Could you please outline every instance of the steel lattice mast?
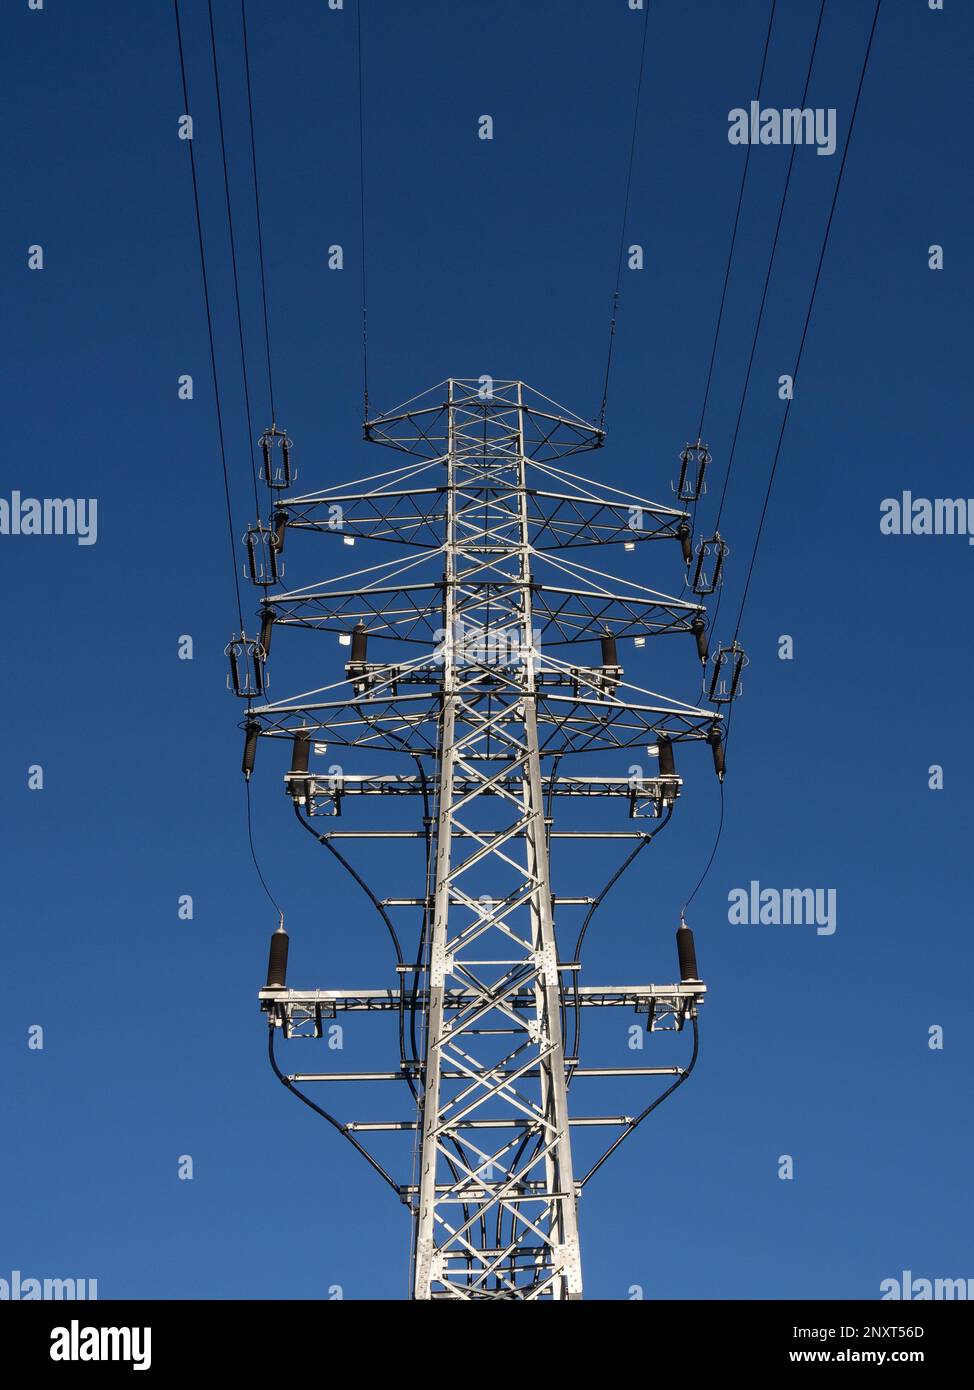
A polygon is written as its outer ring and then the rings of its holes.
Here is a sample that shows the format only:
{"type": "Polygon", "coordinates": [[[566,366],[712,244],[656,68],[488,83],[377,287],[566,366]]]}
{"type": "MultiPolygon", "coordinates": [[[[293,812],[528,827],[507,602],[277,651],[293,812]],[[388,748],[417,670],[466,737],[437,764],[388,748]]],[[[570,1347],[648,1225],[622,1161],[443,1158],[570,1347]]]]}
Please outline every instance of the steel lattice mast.
{"type": "MultiPolygon", "coordinates": [[[[345,682],[296,698],[250,708],[244,769],[250,775],[258,738],[289,738],[295,749],[286,782],[300,819],[339,813],[349,797],[413,796],[424,800],[427,873],[423,896],[389,901],[424,909],[415,968],[401,967],[395,988],[296,991],[285,987],[286,936],[276,934],[262,1007],[286,1037],[321,1036],[323,1019],[349,1010],[409,1013],[418,1025],[418,1056],[401,1055],[399,1070],[369,1079],[407,1079],[418,1103],[415,1121],[342,1122],[357,1148],[368,1131],[419,1130],[418,1180],[394,1184],[414,1216],[413,1292],[416,1298],[573,1298],[582,1292],[576,1207],[581,1182],[572,1161],[572,1125],[634,1128],[634,1116],[569,1116],[568,1083],[577,1075],[683,1076],[681,1068],[584,1068],[566,1050],[562,1019],[568,1007],[629,1007],[647,1016],[651,1029],[683,1029],[705,994],[683,928],[679,984],[587,988],[578,980],[578,963],[560,956],[553,917],[556,898],[551,881],[552,807],[561,798],[615,798],[632,816],[669,817],[680,789],[671,747],[676,741],[706,740],[723,775],[720,714],[622,684],[618,639],[693,632],[701,660],[708,659],[700,594],[707,582],[699,560],[694,593],[681,599],[617,580],[556,554],[571,548],[672,539],[692,558],[688,513],[591,484],[557,466],[564,457],[600,446],[602,432],[515,381],[451,380],[366,425],[366,437],[410,455],[409,463],[359,485],[280,500],[272,524],[249,532],[255,581],[265,586],[260,640],[235,637],[229,649],[238,693],[261,696],[271,632],[288,625],[340,632],[352,643],[345,682]],[[420,552],[328,584],[270,593],[285,535],[305,531],[386,540],[420,552]],[[309,766],[313,739],[410,756],[411,769],[382,775],[317,775],[309,766]],[[649,745],[660,753],[658,777],[558,775],[565,756],[649,745]],[[420,645],[417,656],[369,662],[369,638],[420,645]]],[[[644,831],[562,831],[566,839],[648,838],[644,831]]],[[[718,651],[710,697],[720,704],[728,655],[718,651]]],[[[285,1082],[365,1078],[363,1074],[281,1074],[285,1082]]],[[[740,664],[731,656],[733,696],[740,664]]],[[[685,499],[686,454],[678,499],[685,499]]]]}

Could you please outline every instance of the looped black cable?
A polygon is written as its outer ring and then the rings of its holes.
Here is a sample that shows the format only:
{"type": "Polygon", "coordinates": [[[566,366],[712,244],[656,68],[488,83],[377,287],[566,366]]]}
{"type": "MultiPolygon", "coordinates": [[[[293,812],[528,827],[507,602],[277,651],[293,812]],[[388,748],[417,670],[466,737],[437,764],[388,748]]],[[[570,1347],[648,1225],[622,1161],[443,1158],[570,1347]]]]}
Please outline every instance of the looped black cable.
{"type": "Polygon", "coordinates": [[[692,1017],[693,1047],[690,1062],[673,1084],[672,1084],[625,1127],[623,1131],[614,1141],[577,1185],[580,1191],[608,1159],[618,1148],[658,1106],[684,1084],[691,1074],[696,1064],[699,1050],[699,1036],[697,1019],[692,1017]]]}
{"type": "MultiPolygon", "coordinates": [[[[332,843],[326,835],[319,834],[301,814],[299,805],[296,799],[292,804],[298,821],[317,841],[331,852],[367,896],[381,917],[389,933],[396,954],[397,964],[401,967],[405,963],[400,942],[392,921],[381,902],[365,880],[332,843]]],[[[400,970],[398,1024],[400,1059],[404,1065],[407,1061],[405,1050],[405,982],[400,970]]],[[[409,1068],[404,1068],[404,1075],[414,1098],[419,1100],[409,1068]]]]}
{"type": "Polygon", "coordinates": [[[370,887],[355,869],[334,846],[327,835],[321,834],[302,816],[298,802],[294,800],[293,805],[296,816],[301,825],[339,861],[370,900],[380,915],[387,928],[395,949],[398,965],[404,965],[404,958],[398,936],[391,920],[383,905],[370,887]]]}
{"type": "Polygon", "coordinates": [[[400,1200],[405,1200],[401,1188],[378,1161],[355,1137],[346,1126],[313,1101],[292,1082],[290,1078],[281,1071],[275,1058],[274,1039],[276,1025],[271,1020],[268,1032],[268,1055],[271,1066],[279,1081],[307,1106],[330,1124],[363,1156],[372,1167],[396,1193],[400,1200]]]}
{"type": "MultiPolygon", "coordinates": [[[[591,904],[579,931],[572,964],[576,966],[580,965],[581,949],[590,924],[595,913],[616,883],[637,857],[668,824],[673,814],[674,806],[671,802],[666,816],[653,831],[645,833],[640,841],[614,873],[591,904]]],[[[579,972],[577,968],[573,972],[573,1042],[571,1056],[575,1058],[579,1057],[581,1022],[579,983],[579,972]]],[[[562,1002],[563,1036],[565,1032],[565,1006],[562,1002]]],[[[571,1070],[565,1083],[569,1085],[575,1071],[571,1070]]]]}

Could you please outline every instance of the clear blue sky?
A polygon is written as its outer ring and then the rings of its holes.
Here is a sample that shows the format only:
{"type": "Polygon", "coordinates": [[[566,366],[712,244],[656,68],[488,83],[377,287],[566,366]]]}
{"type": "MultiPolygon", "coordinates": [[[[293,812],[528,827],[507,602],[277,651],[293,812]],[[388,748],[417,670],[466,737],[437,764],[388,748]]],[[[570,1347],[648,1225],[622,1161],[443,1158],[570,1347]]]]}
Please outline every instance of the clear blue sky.
{"type": "MultiPolygon", "coordinates": [[[[235,620],[186,147],[175,137],[182,101],[171,4],[7,0],[0,23],[8,201],[2,234],[6,495],[98,497],[98,543],[5,536],[5,1011],[0,1031],[5,1117],[0,1273],[97,1277],[101,1296],[159,1297],[400,1297],[405,1293],[408,1217],[359,1159],[271,1078],[256,997],[273,919],[246,852],[237,705],[224,689],[224,645],[235,620]],[[176,399],[180,374],[195,376],[195,400],[176,399]],[[29,245],[44,245],[44,271],[27,271],[29,245]],[[176,659],[180,634],[194,636],[195,660],[176,659]],[[44,766],[44,790],[26,789],[30,764],[44,766]],[[181,1154],[193,1155],[195,1179],[177,1180],[181,1154]],[[177,897],[189,893],[196,915],[179,922],[177,897]]],[[[587,1189],[581,1212],[587,1293],[621,1299],[635,1283],[650,1297],[875,1297],[887,1276],[970,1276],[970,601],[973,552],[963,537],[881,537],[879,504],[887,496],[970,497],[970,6],[885,0],[743,631],[751,662],[732,737],[721,853],[691,912],[708,997],[697,1073],[587,1189]],[[729,924],[728,892],[750,883],[837,890],[838,930],[729,924]],[[944,245],[945,270],[927,269],[930,244],[944,245]],[[778,1180],[780,1154],[794,1156],[795,1180],[778,1180]],[[779,635],[794,637],[794,661],[777,659],[779,635]],[[944,790],[927,789],[930,765],[944,766],[944,790]],[[943,1051],[928,1048],[930,1026],[944,1027],[943,1051]]],[[[374,404],[388,407],[451,374],[521,377],[587,417],[598,409],[641,21],[623,1],[370,2],[365,12],[371,382],[374,404]],[[494,115],[494,141],[475,138],[480,114],[494,115]]],[[[628,240],[646,246],[646,270],[625,276],[605,450],[583,461],[592,477],[667,502],[679,448],[695,432],[744,150],[727,143],[727,112],[755,96],[767,0],[654,2],[628,240]]],[[[249,7],[278,414],[296,439],[302,488],[325,487],[396,462],[360,442],[359,247],[354,7],[329,12],[323,0],[251,1],[249,7]],[[345,271],[326,269],[329,244],[345,246],[345,271]]],[[[731,544],[724,625],[736,608],[780,417],[777,377],[791,369],[839,159],[800,149],[723,525],[731,544]]],[[[263,750],[254,785],[257,840],[292,933],[292,983],[391,984],[389,947],[366,900],[295,825],[280,788],[281,760],[263,750]]],[[[595,918],[586,981],[672,979],[677,912],[709,851],[719,804],[708,753],[701,747],[680,759],[687,786],[673,824],[595,918]]],[[[250,517],[248,469],[204,3],[182,4],[238,532],[250,517]]],[[[755,148],[706,432],[721,480],[789,150],[755,148]]],[[[216,2],[257,425],[266,423],[237,0],[216,2]]],[[[872,10],[871,0],[829,0],[809,101],[836,110],[843,140],[872,10]]],[[[764,104],[797,105],[818,4],[783,0],[772,41],[764,104]]],[[[331,639],[296,632],[273,675],[278,696],[338,679],[342,654],[331,639]]],[[[660,668],[654,644],[625,658],[633,682],[689,698],[695,676],[689,645],[660,668]]],[[[389,556],[308,540],[289,554],[295,584],[389,556]]],[[[672,593],[680,588],[677,555],[652,546],[648,558],[604,552],[590,561],[672,593]]],[[[391,1031],[369,1018],[347,1028],[342,1065],[363,1070],[395,1061],[391,1031]]],[[[594,865],[555,862],[558,891],[587,893],[615,867],[608,856],[594,865]]],[[[629,1062],[622,1015],[590,1033],[603,1061],[629,1062]]],[[[372,865],[383,893],[412,892],[403,859],[372,865]]],[[[336,1063],[309,1043],[290,1045],[290,1070],[336,1063]]],[[[400,1092],[370,1098],[371,1113],[407,1114],[400,1092]]],[[[684,1040],[651,1044],[661,1064],[685,1056],[684,1040]]]]}

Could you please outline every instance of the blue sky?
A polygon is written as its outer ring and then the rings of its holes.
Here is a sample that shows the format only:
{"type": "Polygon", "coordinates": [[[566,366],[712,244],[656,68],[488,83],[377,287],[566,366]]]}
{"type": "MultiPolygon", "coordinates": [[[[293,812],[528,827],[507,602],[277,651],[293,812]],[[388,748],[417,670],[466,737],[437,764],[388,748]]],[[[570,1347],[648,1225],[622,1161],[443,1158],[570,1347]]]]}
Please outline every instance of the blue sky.
{"type": "MultiPolygon", "coordinates": [[[[235,618],[187,154],[175,131],[183,108],[171,5],[9,0],[0,22],[9,201],[3,228],[6,495],[98,498],[98,540],[1,536],[7,597],[5,975],[9,984],[0,1051],[6,1108],[0,1272],[98,1278],[101,1297],[402,1297],[406,1289],[408,1217],[354,1153],[272,1080],[256,998],[273,918],[247,854],[237,706],[225,690],[224,646],[235,618]],[[194,375],[194,401],[176,399],[180,374],[194,375]],[[176,659],[180,634],[194,636],[194,660],[176,659]],[[194,896],[193,921],[177,920],[179,895],[194,896]],[[27,270],[27,247],[40,244],[44,271],[27,270]],[[28,790],[27,767],[40,764],[44,789],[28,790]],[[193,1155],[194,1180],[177,1179],[182,1154],[193,1155]],[[40,1024],[44,1050],[27,1049],[28,1028],[40,1024]]],[[[734,720],[720,853],[690,912],[708,996],[697,1072],[586,1190],[581,1209],[584,1270],[590,1296],[874,1298],[888,1276],[968,1277],[970,1266],[970,728],[970,547],[963,536],[881,536],[884,497],[971,497],[969,376],[971,13],[959,1],[885,0],[742,632],[751,662],[734,720]],[[837,930],[729,923],[728,893],[749,884],[837,890],[837,930]],[[794,637],[794,660],[778,660],[779,635],[794,637]],[[794,1156],[794,1180],[777,1178],[781,1154],[794,1156]],[[930,245],[944,246],[944,270],[928,269],[930,245]]],[[[521,377],[588,418],[599,404],[642,17],[621,1],[369,2],[364,13],[371,398],[385,408],[450,375],[521,377]],[[481,113],[495,117],[494,141],[476,138],[481,113]]],[[[679,450],[696,429],[744,151],[727,143],[727,112],[755,96],[767,0],[653,2],[628,240],[645,245],[646,269],[625,274],[604,450],[583,460],[593,479],[667,502],[679,450]]],[[[362,443],[355,16],[315,0],[250,0],[249,13],[277,411],[295,439],[302,488],[325,487],[395,463],[362,443]],[[345,270],[327,270],[327,247],[344,246],[345,270]]],[[[777,378],[792,367],[839,163],[799,149],[723,523],[731,548],[721,632],[736,611],[781,415],[777,378]]],[[[253,792],[260,855],[292,931],[292,983],[391,984],[388,944],[361,894],[294,824],[275,758],[261,755],[253,792]]],[[[678,910],[709,854],[719,806],[709,756],[704,748],[681,757],[686,784],[674,821],[594,919],[586,981],[672,978],[678,910]]],[[[241,391],[204,3],[182,0],[237,531],[249,521],[250,451],[241,391]]],[[[754,148],[705,433],[722,480],[789,150],[754,148]]],[[[215,0],[256,425],[267,423],[238,4],[215,0]]],[[[808,101],[835,110],[843,139],[873,8],[869,0],[829,0],[808,101]]],[[[779,0],[763,103],[798,104],[818,3],[779,0]]],[[[338,679],[342,654],[331,638],[295,637],[275,676],[277,695],[338,679]]],[[[308,540],[289,556],[295,584],[389,557],[308,540]]],[[[691,651],[659,668],[653,643],[625,658],[635,684],[693,695],[691,651]]],[[[348,1027],[341,1064],[355,1070],[391,1065],[394,1043],[383,1023],[368,1018],[348,1027]]],[[[667,546],[644,558],[605,553],[591,562],[672,593],[683,576],[667,546]]],[[[589,893],[616,864],[554,863],[560,892],[589,893]]],[[[591,1031],[598,1057],[626,1065],[626,1017],[591,1031]]],[[[407,859],[372,864],[384,893],[407,892],[407,859]]],[[[686,1040],[652,1040],[646,1062],[680,1060],[686,1040]]],[[[294,1071],[332,1061],[295,1042],[294,1071]]],[[[406,1113],[404,1097],[381,1095],[368,1104],[406,1113]]]]}

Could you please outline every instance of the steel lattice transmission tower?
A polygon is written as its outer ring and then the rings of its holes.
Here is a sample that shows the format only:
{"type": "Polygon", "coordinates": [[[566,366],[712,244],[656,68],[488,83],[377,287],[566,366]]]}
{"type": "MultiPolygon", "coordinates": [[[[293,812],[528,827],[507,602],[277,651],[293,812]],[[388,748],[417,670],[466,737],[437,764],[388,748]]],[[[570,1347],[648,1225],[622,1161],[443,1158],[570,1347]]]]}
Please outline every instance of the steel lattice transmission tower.
{"type": "MultiPolygon", "coordinates": [[[[588,798],[597,810],[614,800],[632,815],[668,820],[681,787],[672,752],[675,741],[706,741],[723,773],[720,714],[624,685],[617,641],[684,632],[695,634],[698,658],[707,663],[707,642],[698,590],[681,599],[613,579],[558,554],[571,548],[670,539],[692,558],[688,512],[609,489],[604,496],[559,462],[602,444],[602,432],[517,381],[448,381],[365,425],[366,438],[407,454],[406,464],[350,487],[279,499],[270,524],[250,532],[251,576],[264,586],[260,638],[235,637],[229,648],[238,693],[262,697],[271,633],[288,625],[338,632],[351,648],[344,682],[292,699],[250,707],[243,769],[249,778],[259,737],[293,741],[286,786],[301,820],[342,813],[351,798],[412,797],[424,812],[422,828],[409,832],[426,846],[426,882],[418,897],[373,900],[382,911],[409,905],[423,909],[415,965],[401,964],[395,986],[361,990],[286,988],[287,936],[275,933],[268,983],[259,996],[274,1035],[321,1037],[324,1020],[350,1010],[399,1014],[401,1058],[390,1073],[277,1074],[291,1087],[315,1080],[406,1080],[416,1099],[415,1119],[335,1122],[362,1151],[368,1132],[408,1130],[419,1146],[413,1181],[390,1179],[414,1217],[413,1290],[415,1298],[575,1298],[582,1294],[576,1199],[586,1177],[573,1168],[572,1126],[615,1126],[612,1149],[639,1117],[569,1115],[568,1086],[575,1076],[684,1076],[682,1068],[584,1068],[566,1050],[564,1023],[570,1009],[635,1008],[654,1029],[681,1030],[703,1001],[689,931],[680,929],[680,982],[669,985],[586,987],[557,944],[553,907],[596,901],[555,897],[549,869],[552,839],[651,838],[645,831],[556,830],[553,808],[565,798],[588,798]],[[345,580],[271,593],[285,536],[308,531],[393,542],[412,551],[345,580]],[[658,776],[561,776],[558,764],[569,755],[647,747],[659,754],[658,776]],[[379,774],[316,774],[309,761],[314,743],[407,755],[406,769],[379,774]],[[396,639],[393,658],[369,660],[369,640],[396,639]]],[[[723,651],[716,653],[712,700],[725,697],[723,651]]],[[[371,845],[404,832],[360,831],[371,845]]],[[[335,831],[317,837],[334,848],[335,831]]]]}

